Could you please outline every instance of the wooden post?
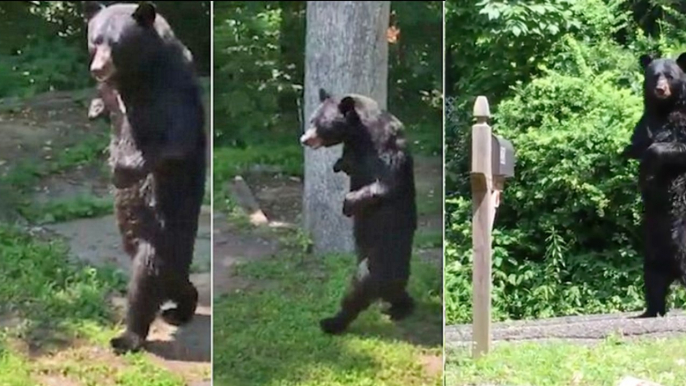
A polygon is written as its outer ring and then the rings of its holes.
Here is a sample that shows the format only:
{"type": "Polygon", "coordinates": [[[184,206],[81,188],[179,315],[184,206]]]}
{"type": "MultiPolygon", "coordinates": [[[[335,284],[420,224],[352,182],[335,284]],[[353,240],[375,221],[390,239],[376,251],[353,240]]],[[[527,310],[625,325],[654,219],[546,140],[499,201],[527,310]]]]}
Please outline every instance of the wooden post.
{"type": "Polygon", "coordinates": [[[489,352],[491,344],[491,259],[492,255],[491,232],[495,211],[495,203],[493,191],[492,166],[492,130],[487,121],[490,117],[490,111],[487,99],[483,96],[479,96],[474,104],[473,114],[477,122],[472,126],[471,181],[473,208],[472,228],[473,232],[473,341],[473,357],[477,358],[489,352]]]}

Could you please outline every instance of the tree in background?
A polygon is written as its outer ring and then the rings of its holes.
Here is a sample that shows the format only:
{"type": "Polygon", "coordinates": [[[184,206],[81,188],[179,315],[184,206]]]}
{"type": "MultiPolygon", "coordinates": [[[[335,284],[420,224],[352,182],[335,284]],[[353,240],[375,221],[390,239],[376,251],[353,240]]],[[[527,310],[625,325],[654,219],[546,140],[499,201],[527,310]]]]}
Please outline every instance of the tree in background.
{"type": "MultiPolygon", "coordinates": [[[[8,1],[0,3],[0,76],[0,98],[9,96],[28,97],[41,92],[56,90],[73,90],[92,86],[92,80],[88,73],[88,64],[89,60],[85,37],[87,27],[82,15],[82,1],[8,1]]],[[[210,2],[166,1],[156,3],[159,10],[170,22],[176,33],[193,53],[199,73],[203,76],[208,76],[210,72],[210,34],[196,33],[201,30],[210,31],[210,2]]],[[[116,3],[112,1],[104,1],[103,4],[116,3]]]]}
{"type": "MultiPolygon", "coordinates": [[[[290,141],[300,133],[303,119],[303,94],[305,55],[305,1],[233,1],[229,2],[215,2],[214,11],[215,138],[215,146],[241,148],[265,142],[273,143],[290,141]]],[[[392,24],[399,28],[400,34],[388,47],[388,106],[407,124],[410,135],[416,134],[415,139],[422,140],[420,145],[437,154],[442,152],[441,128],[442,116],[442,57],[435,54],[442,51],[443,10],[441,1],[423,2],[391,1],[392,24]]]]}
{"type": "MultiPolygon", "coordinates": [[[[386,108],[388,63],[388,47],[386,33],[389,23],[390,2],[379,1],[361,2],[348,1],[332,2],[313,1],[307,3],[307,22],[305,76],[305,117],[309,117],[318,103],[319,88],[323,88],[336,97],[350,92],[366,95],[378,101],[381,108],[386,108]]],[[[312,237],[315,253],[350,252],[354,250],[350,220],[341,214],[342,200],[348,188],[347,177],[332,172],[332,167],[341,154],[341,145],[332,148],[315,150],[305,149],[305,184],[303,202],[305,228],[312,237]]],[[[307,118],[304,123],[305,130],[308,124],[307,118]]]]}

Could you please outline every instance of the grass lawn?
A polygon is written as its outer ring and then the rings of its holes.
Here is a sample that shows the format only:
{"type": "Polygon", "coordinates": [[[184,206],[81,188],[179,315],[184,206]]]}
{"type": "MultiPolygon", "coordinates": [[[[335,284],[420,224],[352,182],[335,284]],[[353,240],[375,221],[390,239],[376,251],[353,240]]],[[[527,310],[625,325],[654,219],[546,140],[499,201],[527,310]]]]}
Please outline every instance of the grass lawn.
{"type": "Polygon", "coordinates": [[[473,385],[488,385],[585,386],[615,386],[625,375],[656,382],[664,386],[683,386],[686,379],[686,337],[674,337],[661,339],[649,338],[633,341],[626,341],[613,338],[609,338],[595,346],[583,346],[560,343],[532,343],[502,344],[495,347],[491,354],[476,361],[472,360],[467,352],[450,350],[446,352],[446,386],[473,385]]]}
{"type": "Polygon", "coordinates": [[[124,276],[112,270],[98,270],[69,262],[65,247],[57,242],[38,241],[32,237],[9,227],[3,225],[0,229],[0,261],[2,265],[2,279],[0,286],[0,386],[27,386],[51,384],[68,386],[75,385],[122,385],[181,386],[185,384],[181,378],[163,370],[141,354],[117,357],[109,352],[108,340],[121,329],[107,299],[111,289],[123,290],[126,284],[124,276]]]}
{"type": "Polygon", "coordinates": [[[318,320],[335,313],[353,270],[355,260],[353,256],[333,256],[318,258],[296,252],[284,252],[272,258],[252,262],[239,266],[237,274],[257,284],[248,291],[234,292],[214,300],[214,384],[218,386],[238,385],[311,386],[317,385],[394,386],[435,386],[441,384],[442,310],[440,293],[441,273],[434,267],[415,259],[410,291],[419,301],[416,315],[395,325],[379,312],[380,304],[374,305],[352,324],[348,333],[338,336],[328,336],[319,331],[318,320]],[[438,356],[439,371],[429,372],[421,360],[438,356]]]}

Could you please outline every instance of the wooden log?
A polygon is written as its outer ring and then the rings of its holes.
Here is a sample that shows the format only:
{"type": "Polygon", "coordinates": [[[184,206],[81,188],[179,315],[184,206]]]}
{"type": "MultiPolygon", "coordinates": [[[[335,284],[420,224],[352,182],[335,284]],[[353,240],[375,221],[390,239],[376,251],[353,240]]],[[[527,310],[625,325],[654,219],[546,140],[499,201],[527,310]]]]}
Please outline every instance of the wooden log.
{"type": "Polygon", "coordinates": [[[241,176],[236,176],[230,185],[230,189],[234,198],[239,206],[247,213],[250,218],[250,222],[254,225],[264,225],[269,224],[269,220],[261,209],[258,203],[247,184],[241,176]]]}

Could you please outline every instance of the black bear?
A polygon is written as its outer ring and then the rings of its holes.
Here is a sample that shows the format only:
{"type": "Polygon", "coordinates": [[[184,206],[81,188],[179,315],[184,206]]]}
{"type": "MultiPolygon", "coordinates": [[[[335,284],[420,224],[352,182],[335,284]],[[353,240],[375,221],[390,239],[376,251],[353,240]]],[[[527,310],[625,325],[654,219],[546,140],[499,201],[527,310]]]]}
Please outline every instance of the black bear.
{"type": "Polygon", "coordinates": [[[639,57],[639,63],[644,72],[652,62],[655,73],[651,76],[659,77],[652,80],[654,84],[648,85],[644,83],[644,112],[639,121],[635,126],[629,143],[622,152],[623,157],[634,159],[640,159],[648,147],[655,141],[656,130],[660,129],[665,118],[680,101],[681,95],[673,89],[679,71],[683,71],[684,65],[686,65],[686,52],[678,57],[676,61],[665,59],[655,59],[646,54],[639,57]],[[646,90],[648,86],[652,87],[652,91],[646,90]]]}
{"type": "Polygon", "coordinates": [[[349,175],[350,189],[343,202],[343,214],[353,218],[353,232],[358,260],[358,269],[336,315],[320,320],[320,327],[326,334],[341,334],[357,316],[379,298],[391,304],[386,312],[394,320],[400,320],[410,315],[414,308],[414,301],[406,289],[409,279],[413,240],[417,225],[413,158],[409,150],[404,136],[402,123],[394,116],[379,108],[378,104],[370,98],[353,94],[344,96],[338,101],[321,88],[319,94],[320,104],[310,119],[310,128],[301,136],[300,143],[313,149],[343,144],[343,155],[334,166],[335,171],[343,171],[349,175]]]}
{"type": "MultiPolygon", "coordinates": [[[[156,29],[161,37],[166,40],[176,40],[176,37],[167,20],[161,15],[157,15],[154,22],[155,29],[156,29]]],[[[95,119],[104,115],[106,111],[106,107],[104,101],[99,97],[95,97],[90,104],[88,114],[89,119],[95,119]]],[[[102,4],[98,2],[85,2],[85,12],[87,20],[104,8],[102,4]]],[[[183,46],[184,54],[189,63],[193,62],[192,54],[187,47],[183,46]]],[[[176,43],[182,45],[180,41],[176,43]]]]}
{"type": "Polygon", "coordinates": [[[127,295],[128,305],[125,331],[109,342],[116,353],[140,350],[146,341],[150,326],[164,302],[170,300],[177,305],[162,312],[163,319],[170,324],[180,325],[191,321],[197,305],[198,294],[189,277],[205,184],[206,164],[205,152],[204,111],[200,87],[187,49],[173,34],[152,3],[101,5],[89,1],[85,8],[88,22],[88,45],[91,56],[91,75],[99,82],[98,90],[104,109],[109,111],[112,119],[112,136],[110,144],[110,161],[115,189],[115,210],[124,250],[132,259],[132,272],[127,295]]]}
{"type": "Polygon", "coordinates": [[[666,314],[666,300],[671,284],[678,281],[686,285],[686,72],[686,52],[676,59],[654,59],[647,55],[640,56],[640,64],[644,70],[644,114],[636,128],[632,141],[634,156],[639,159],[639,183],[644,211],[642,221],[645,242],[644,261],[644,279],[647,310],[638,317],[654,317],[666,314]]]}

